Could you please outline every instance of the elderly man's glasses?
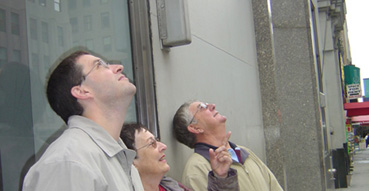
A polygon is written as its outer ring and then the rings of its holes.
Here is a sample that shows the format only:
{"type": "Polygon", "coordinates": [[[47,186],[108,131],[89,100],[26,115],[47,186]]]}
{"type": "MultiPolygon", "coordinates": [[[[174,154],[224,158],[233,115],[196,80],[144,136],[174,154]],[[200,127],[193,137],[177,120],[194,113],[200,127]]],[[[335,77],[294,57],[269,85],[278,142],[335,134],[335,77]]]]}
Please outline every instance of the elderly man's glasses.
{"type": "Polygon", "coordinates": [[[190,122],[189,125],[192,124],[193,120],[194,120],[195,116],[199,111],[203,109],[207,109],[208,107],[208,103],[200,103],[197,107],[197,109],[194,115],[193,116],[193,117],[190,122]]]}
{"type": "Polygon", "coordinates": [[[157,146],[157,142],[161,141],[160,140],[159,138],[154,138],[156,139],[153,138],[149,138],[151,139],[149,143],[135,150],[137,151],[141,149],[146,147],[151,146],[154,148],[158,147],[157,146]]]}
{"type": "Polygon", "coordinates": [[[83,80],[85,80],[90,73],[96,68],[99,68],[101,66],[108,69],[109,67],[109,63],[106,62],[100,59],[96,61],[93,67],[87,74],[83,76],[83,80]]]}

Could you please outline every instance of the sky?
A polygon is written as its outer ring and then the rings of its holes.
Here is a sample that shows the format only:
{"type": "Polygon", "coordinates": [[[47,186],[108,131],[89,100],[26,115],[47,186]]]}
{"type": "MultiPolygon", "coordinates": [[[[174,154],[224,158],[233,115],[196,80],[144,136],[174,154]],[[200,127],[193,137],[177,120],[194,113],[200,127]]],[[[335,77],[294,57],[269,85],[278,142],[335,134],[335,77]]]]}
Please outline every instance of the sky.
{"type": "MultiPolygon", "coordinates": [[[[368,21],[369,15],[368,17],[369,7],[369,0],[346,0],[346,18],[348,35],[351,53],[352,64],[360,68],[360,72],[361,82],[363,86],[363,78],[369,78],[369,67],[368,60],[367,56],[369,56],[369,28],[368,21]]],[[[362,90],[363,94],[364,96],[364,90],[362,90]]]]}

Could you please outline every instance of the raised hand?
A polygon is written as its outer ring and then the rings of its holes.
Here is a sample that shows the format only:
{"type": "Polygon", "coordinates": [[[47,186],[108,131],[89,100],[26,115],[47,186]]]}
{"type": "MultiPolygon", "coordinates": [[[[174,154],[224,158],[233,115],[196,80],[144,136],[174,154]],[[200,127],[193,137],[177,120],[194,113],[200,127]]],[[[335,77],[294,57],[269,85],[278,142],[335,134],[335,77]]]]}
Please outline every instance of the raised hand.
{"type": "Polygon", "coordinates": [[[214,151],[213,149],[209,149],[210,162],[213,172],[216,177],[225,178],[227,177],[230,166],[232,164],[232,160],[230,154],[228,153],[227,146],[229,138],[230,138],[231,132],[229,131],[226,135],[222,141],[222,145],[219,147],[214,151]]]}

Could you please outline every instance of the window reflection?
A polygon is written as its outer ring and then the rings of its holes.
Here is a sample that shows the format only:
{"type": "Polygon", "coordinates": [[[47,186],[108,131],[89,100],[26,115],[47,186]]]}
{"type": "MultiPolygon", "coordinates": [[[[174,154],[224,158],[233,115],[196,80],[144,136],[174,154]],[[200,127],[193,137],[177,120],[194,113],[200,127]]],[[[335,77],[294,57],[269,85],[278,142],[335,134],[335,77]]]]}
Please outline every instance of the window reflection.
{"type": "Polygon", "coordinates": [[[60,5],[60,0],[54,0],[54,10],[58,12],[62,11],[61,10],[60,5]]]}
{"type": "Polygon", "coordinates": [[[13,56],[12,61],[19,63],[21,63],[21,51],[19,50],[14,49],[13,52],[13,56]]]}
{"type": "Polygon", "coordinates": [[[110,23],[109,14],[108,12],[103,12],[105,13],[101,13],[101,24],[102,28],[108,28],[110,27],[110,23]]]}
{"type": "Polygon", "coordinates": [[[37,37],[37,23],[36,19],[32,18],[28,19],[30,20],[30,38],[34,40],[35,40],[39,39],[37,37]]]}
{"type": "Polygon", "coordinates": [[[71,30],[72,28],[72,33],[77,33],[78,31],[78,22],[77,18],[71,18],[70,20],[71,30]]]}
{"type": "Polygon", "coordinates": [[[47,43],[49,42],[49,38],[48,35],[49,37],[48,23],[45,22],[41,22],[41,26],[42,40],[43,42],[47,43]]]}
{"type": "Polygon", "coordinates": [[[68,6],[69,10],[72,10],[76,8],[77,6],[77,0],[68,0],[68,6]]]}
{"type": "Polygon", "coordinates": [[[0,47],[0,67],[6,64],[8,59],[7,58],[7,49],[4,47],[0,47]]]}
{"type": "Polygon", "coordinates": [[[11,15],[11,30],[12,34],[17,35],[19,35],[19,15],[16,13],[12,12],[11,15]]]}
{"type": "MultiPolygon", "coordinates": [[[[128,2],[124,0],[99,0],[95,1],[85,0],[81,1],[73,0],[62,1],[58,0],[49,1],[39,0],[13,0],[0,4],[0,64],[0,190],[8,191],[19,190],[24,175],[28,169],[41,155],[43,151],[62,131],[65,127],[63,121],[52,111],[47,102],[44,89],[49,71],[63,53],[72,48],[82,46],[99,55],[104,59],[116,64],[123,64],[127,78],[133,79],[130,37],[129,33],[128,2]]],[[[126,122],[137,122],[135,103],[134,99],[126,117],[126,122]]]]}
{"type": "Polygon", "coordinates": [[[92,16],[90,15],[86,15],[85,17],[84,15],[84,21],[83,19],[84,23],[84,30],[85,32],[92,31],[92,16]]]}
{"type": "Polygon", "coordinates": [[[60,46],[64,46],[64,35],[63,28],[59,26],[57,26],[57,31],[58,45],[60,46]]]}
{"type": "Polygon", "coordinates": [[[2,32],[6,32],[6,18],[5,11],[4,9],[0,9],[0,31],[2,32]]]}

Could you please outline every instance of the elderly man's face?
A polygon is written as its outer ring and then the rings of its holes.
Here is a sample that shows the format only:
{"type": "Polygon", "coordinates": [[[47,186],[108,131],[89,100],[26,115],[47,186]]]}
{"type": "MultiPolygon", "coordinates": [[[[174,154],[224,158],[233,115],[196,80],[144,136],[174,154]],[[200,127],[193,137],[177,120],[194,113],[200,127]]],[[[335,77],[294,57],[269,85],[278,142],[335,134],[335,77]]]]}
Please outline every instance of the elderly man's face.
{"type": "Polygon", "coordinates": [[[210,104],[199,102],[193,102],[189,107],[190,112],[194,115],[194,119],[192,123],[194,123],[199,126],[204,128],[207,127],[211,128],[213,127],[217,127],[220,125],[225,124],[226,120],[226,117],[222,115],[221,116],[217,110],[215,110],[215,104],[210,104]],[[205,105],[206,107],[203,106],[205,105]]]}

